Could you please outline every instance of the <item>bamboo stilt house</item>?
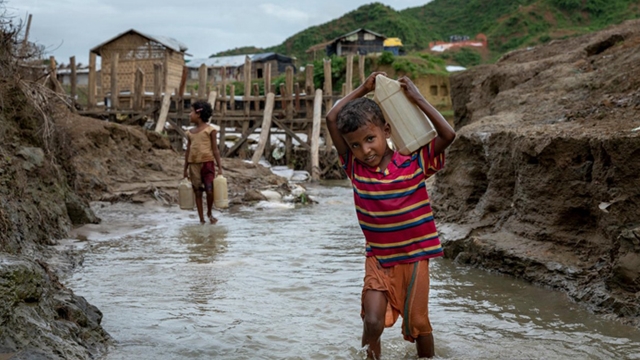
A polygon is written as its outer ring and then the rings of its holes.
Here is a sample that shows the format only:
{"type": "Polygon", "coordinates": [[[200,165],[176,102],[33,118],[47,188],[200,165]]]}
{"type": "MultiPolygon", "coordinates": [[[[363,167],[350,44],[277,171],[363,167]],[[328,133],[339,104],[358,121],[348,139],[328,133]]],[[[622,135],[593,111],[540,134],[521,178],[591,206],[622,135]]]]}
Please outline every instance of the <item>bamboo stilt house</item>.
{"type": "Polygon", "coordinates": [[[136,71],[140,68],[144,75],[144,86],[145,92],[152,92],[154,88],[154,64],[161,64],[163,68],[163,88],[170,92],[179,87],[184,64],[184,57],[187,49],[186,45],[170,37],[150,35],[131,29],[114,37],[91,49],[90,52],[101,57],[101,70],[102,94],[111,93],[111,83],[112,59],[116,53],[118,54],[117,73],[117,87],[119,92],[126,91],[133,91],[136,71]]]}

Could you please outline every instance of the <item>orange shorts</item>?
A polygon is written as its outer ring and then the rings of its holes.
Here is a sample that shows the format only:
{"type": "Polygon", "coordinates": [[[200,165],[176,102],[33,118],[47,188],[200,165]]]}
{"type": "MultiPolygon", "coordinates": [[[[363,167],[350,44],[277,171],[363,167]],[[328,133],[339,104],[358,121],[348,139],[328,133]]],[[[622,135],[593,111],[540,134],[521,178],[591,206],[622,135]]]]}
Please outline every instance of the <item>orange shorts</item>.
{"type": "MultiPolygon", "coordinates": [[[[401,264],[386,268],[381,266],[376,258],[372,256],[366,258],[364,284],[362,294],[362,304],[364,304],[364,296],[367,290],[374,290],[384,292],[387,300],[387,307],[385,319],[385,327],[393,327],[400,314],[403,318],[402,331],[405,340],[413,342],[418,336],[432,334],[432,328],[428,317],[429,273],[429,260],[424,260],[408,264],[401,264]]],[[[362,316],[364,319],[364,307],[362,307],[362,316]]]]}

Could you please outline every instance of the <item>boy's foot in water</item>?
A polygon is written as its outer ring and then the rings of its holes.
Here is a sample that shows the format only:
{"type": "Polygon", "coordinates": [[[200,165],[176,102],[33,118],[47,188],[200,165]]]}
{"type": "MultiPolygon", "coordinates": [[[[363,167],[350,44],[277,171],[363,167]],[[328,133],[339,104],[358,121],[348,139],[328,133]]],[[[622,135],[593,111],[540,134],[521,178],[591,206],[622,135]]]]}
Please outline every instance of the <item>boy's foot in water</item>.
{"type": "Polygon", "coordinates": [[[210,214],[209,213],[208,217],[211,224],[216,224],[218,221],[218,219],[214,217],[210,214]]]}

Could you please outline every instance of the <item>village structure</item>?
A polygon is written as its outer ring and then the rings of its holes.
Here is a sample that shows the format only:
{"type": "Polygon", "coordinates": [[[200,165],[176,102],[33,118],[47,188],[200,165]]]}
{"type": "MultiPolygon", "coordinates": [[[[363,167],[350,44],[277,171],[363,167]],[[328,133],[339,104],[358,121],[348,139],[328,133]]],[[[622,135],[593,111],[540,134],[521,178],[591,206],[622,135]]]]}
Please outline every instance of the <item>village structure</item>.
{"type": "MultiPolygon", "coordinates": [[[[365,56],[379,56],[385,50],[397,56],[404,55],[402,40],[386,36],[361,27],[325,43],[310,47],[306,52],[314,59],[324,59],[322,90],[314,87],[314,66],[310,64],[301,67],[293,57],[273,52],[202,58],[192,58],[185,44],[171,37],[149,34],[132,28],[99,43],[89,50],[89,64],[76,64],[72,57],[68,65],[56,66],[56,59],[50,58],[50,70],[60,90],[69,93],[76,111],[82,115],[142,126],[167,134],[174,148],[180,152],[184,147],[185,127],[189,126],[188,116],[190,104],[199,99],[207,100],[215,107],[211,122],[219,127],[219,145],[222,156],[252,157],[255,163],[263,157],[268,161],[283,159],[284,164],[299,163],[317,180],[339,163],[337,157],[332,155],[330,138],[324,122],[325,113],[333,104],[365,79],[365,56]],[[346,57],[346,79],[341,91],[333,92],[330,56],[346,57]],[[285,81],[277,86],[272,80],[285,76],[285,81]]],[[[427,99],[436,104],[451,105],[448,77],[443,75],[431,75],[415,80],[416,84],[427,99]]],[[[486,45],[486,37],[479,38],[486,45]]],[[[467,38],[457,43],[466,44],[467,38]]]]}

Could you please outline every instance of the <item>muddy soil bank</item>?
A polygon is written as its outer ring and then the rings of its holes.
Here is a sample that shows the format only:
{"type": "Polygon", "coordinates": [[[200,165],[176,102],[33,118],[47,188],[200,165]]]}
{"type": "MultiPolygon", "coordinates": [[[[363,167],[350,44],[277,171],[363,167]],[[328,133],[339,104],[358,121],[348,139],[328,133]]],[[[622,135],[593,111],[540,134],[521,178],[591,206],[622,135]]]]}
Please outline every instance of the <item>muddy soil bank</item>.
{"type": "Polygon", "coordinates": [[[447,256],[460,262],[513,275],[537,283],[566,291],[572,299],[586,304],[594,310],[636,325],[640,323],[640,171],[640,62],[640,21],[634,20],[593,34],[509,53],[494,65],[481,66],[450,77],[458,138],[449,150],[447,167],[438,175],[432,195],[436,213],[442,224],[447,256]]]}
{"type": "MultiPolygon", "coordinates": [[[[94,201],[124,201],[138,203],[149,201],[159,201],[168,205],[177,203],[177,186],[183,174],[184,156],[172,150],[168,138],[151,131],[147,131],[135,126],[127,126],[102,121],[73,114],[69,115],[59,123],[70,136],[70,145],[75,150],[70,162],[77,171],[74,187],[84,197],[94,201]]],[[[222,158],[223,173],[228,182],[230,204],[242,204],[245,193],[251,190],[278,188],[287,193],[287,179],[273,174],[267,167],[256,165],[234,158],[222,158]]]]}
{"type": "Polygon", "coordinates": [[[67,144],[67,134],[56,127],[56,123],[66,111],[59,111],[47,98],[51,93],[23,82],[19,82],[0,74],[0,96],[4,100],[0,111],[0,354],[12,356],[11,359],[74,359],[95,358],[106,352],[111,340],[100,324],[102,317],[101,312],[58,280],[67,271],[75,267],[81,260],[76,254],[61,251],[56,247],[57,239],[64,238],[73,226],[98,221],[87,202],[72,186],[77,174],[70,162],[72,153],[67,144]]]}

